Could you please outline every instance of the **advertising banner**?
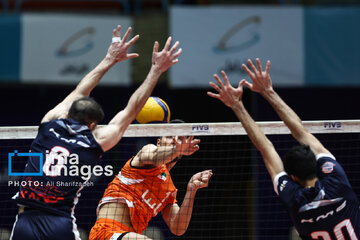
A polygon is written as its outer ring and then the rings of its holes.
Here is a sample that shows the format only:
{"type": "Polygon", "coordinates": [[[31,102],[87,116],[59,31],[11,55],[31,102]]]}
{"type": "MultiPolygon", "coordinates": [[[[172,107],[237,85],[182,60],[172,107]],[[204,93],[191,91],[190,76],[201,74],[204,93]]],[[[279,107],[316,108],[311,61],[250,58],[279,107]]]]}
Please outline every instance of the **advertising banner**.
{"type": "Polygon", "coordinates": [[[213,80],[213,74],[225,70],[234,85],[247,76],[240,66],[249,59],[260,58],[264,65],[268,59],[272,61],[271,74],[274,85],[281,86],[301,86],[304,82],[303,22],[303,8],[297,7],[281,7],[227,6],[212,6],[199,8],[189,7],[172,7],[171,12],[171,34],[175,39],[180,41],[183,52],[177,65],[171,69],[171,87],[208,87],[208,82],[213,80]]]}
{"type": "MultiPolygon", "coordinates": [[[[55,83],[76,84],[105,57],[108,48],[112,37],[112,31],[119,23],[122,27],[122,33],[124,34],[127,28],[132,25],[131,19],[128,17],[113,16],[109,17],[89,15],[83,15],[45,14],[26,14],[22,15],[21,50],[21,64],[20,71],[22,82],[51,83],[55,83]]],[[[131,71],[130,66],[130,61],[126,61],[118,64],[105,74],[100,84],[107,85],[127,85],[131,82],[130,75],[131,71]]]]}

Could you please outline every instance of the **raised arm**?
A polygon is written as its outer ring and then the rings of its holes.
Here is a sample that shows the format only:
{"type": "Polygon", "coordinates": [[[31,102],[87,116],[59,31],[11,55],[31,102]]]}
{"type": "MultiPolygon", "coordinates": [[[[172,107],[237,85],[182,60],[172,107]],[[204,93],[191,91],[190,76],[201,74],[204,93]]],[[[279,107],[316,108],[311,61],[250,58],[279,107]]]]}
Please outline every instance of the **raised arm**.
{"type": "Polygon", "coordinates": [[[132,39],[127,42],[127,40],[131,33],[132,29],[129,27],[122,40],[121,37],[121,27],[119,24],[116,29],[113,30],[113,35],[112,42],[109,47],[106,55],[104,59],[90,72],[83,78],[72,92],[61,102],[47,113],[43,118],[41,122],[46,122],[55,119],[62,118],[66,118],[71,105],[74,101],[80,98],[85,96],[89,96],[91,92],[96,86],[107,71],[118,62],[133,58],[138,57],[138,53],[127,53],[128,49],[139,39],[139,35],[134,36],[132,39]]]}
{"type": "Polygon", "coordinates": [[[225,72],[223,70],[221,73],[224,80],[224,85],[219,77],[215,73],[214,77],[217,83],[210,82],[210,86],[214,88],[218,92],[216,93],[208,92],[207,94],[211,97],[218,99],[224,103],[224,104],[232,109],[242,124],[248,135],[250,139],[255,146],[260,152],[263,158],[266,167],[272,179],[279,173],[283,170],[283,165],[281,160],[272,143],[271,143],[248,113],[244,106],[242,101],[243,87],[245,80],[240,81],[237,88],[232,87],[225,72]]]}
{"type": "Polygon", "coordinates": [[[271,78],[269,73],[270,65],[270,61],[267,61],[266,68],[264,72],[262,68],[259,58],[256,59],[257,69],[251,60],[247,60],[251,69],[251,70],[245,65],[243,65],[243,68],[250,77],[253,83],[245,82],[245,85],[253,91],[261,94],[270,104],[277,113],[280,118],[287,126],[291,132],[293,136],[300,144],[307,145],[311,148],[315,155],[321,153],[329,153],[329,151],[322,145],[320,141],[305,128],[301,120],[298,116],[280,97],[274,90],[272,86],[271,78]]]}
{"type": "Polygon", "coordinates": [[[169,227],[172,233],[179,236],[184,234],[186,231],[190,222],[192,214],[194,201],[196,193],[198,189],[207,187],[210,179],[213,175],[212,170],[207,170],[194,174],[187,185],[187,191],[184,198],[180,208],[177,204],[167,205],[162,212],[163,218],[169,227]]]}
{"type": "Polygon", "coordinates": [[[165,144],[157,145],[149,144],[143,147],[137,154],[134,158],[132,162],[133,166],[139,166],[139,167],[147,165],[155,166],[159,166],[163,164],[167,165],[171,163],[171,168],[175,164],[173,160],[180,156],[188,156],[194,153],[199,150],[199,146],[200,140],[198,139],[194,139],[194,135],[190,137],[162,137],[167,139],[168,144],[164,145],[165,144]]]}
{"type": "Polygon", "coordinates": [[[116,115],[107,125],[96,129],[94,133],[97,140],[105,151],[109,150],[119,142],[128,126],[136,117],[151,94],[161,74],[178,62],[178,58],[182,52],[181,48],[177,50],[180,42],[176,42],[170,49],[172,38],[169,36],[162,51],[159,52],[159,43],[155,41],[152,57],[152,65],[149,73],[144,81],[136,91],[131,96],[126,107],[116,115]]]}

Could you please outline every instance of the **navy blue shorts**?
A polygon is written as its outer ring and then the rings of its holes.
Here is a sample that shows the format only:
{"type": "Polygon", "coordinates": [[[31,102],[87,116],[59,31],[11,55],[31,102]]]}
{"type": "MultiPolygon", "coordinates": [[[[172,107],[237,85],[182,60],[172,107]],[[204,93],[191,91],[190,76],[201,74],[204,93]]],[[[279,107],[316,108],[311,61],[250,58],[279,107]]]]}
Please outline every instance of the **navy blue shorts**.
{"type": "Polygon", "coordinates": [[[75,218],[74,221],[70,218],[56,215],[38,210],[34,209],[24,211],[16,216],[16,220],[13,227],[12,236],[11,240],[65,240],[78,240],[80,239],[75,222],[75,218]]]}

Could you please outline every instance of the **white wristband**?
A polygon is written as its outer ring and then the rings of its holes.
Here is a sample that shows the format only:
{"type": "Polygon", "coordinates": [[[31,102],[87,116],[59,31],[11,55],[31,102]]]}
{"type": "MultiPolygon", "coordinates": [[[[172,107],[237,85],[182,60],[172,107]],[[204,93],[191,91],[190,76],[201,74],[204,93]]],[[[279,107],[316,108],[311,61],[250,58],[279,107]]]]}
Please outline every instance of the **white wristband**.
{"type": "Polygon", "coordinates": [[[120,42],[121,38],[120,40],[120,37],[113,37],[112,39],[112,43],[119,42],[120,42]]]}

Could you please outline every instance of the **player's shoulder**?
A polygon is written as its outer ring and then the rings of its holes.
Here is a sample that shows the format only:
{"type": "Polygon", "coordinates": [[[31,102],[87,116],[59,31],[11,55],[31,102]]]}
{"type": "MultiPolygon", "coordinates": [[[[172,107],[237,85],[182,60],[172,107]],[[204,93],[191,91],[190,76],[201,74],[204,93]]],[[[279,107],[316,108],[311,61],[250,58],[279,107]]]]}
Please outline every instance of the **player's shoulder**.
{"type": "Polygon", "coordinates": [[[148,144],[144,146],[143,146],[141,150],[139,151],[144,152],[152,152],[157,150],[157,145],[153,144],[148,144]]]}
{"type": "Polygon", "coordinates": [[[280,195],[280,192],[282,192],[286,189],[287,190],[291,188],[292,189],[300,187],[288,176],[286,172],[282,171],[275,176],[273,181],[274,189],[277,195],[280,195]]]}
{"type": "Polygon", "coordinates": [[[336,160],[335,156],[330,153],[320,153],[316,155],[316,159],[317,161],[322,160],[331,160],[336,161],[336,160]]]}

